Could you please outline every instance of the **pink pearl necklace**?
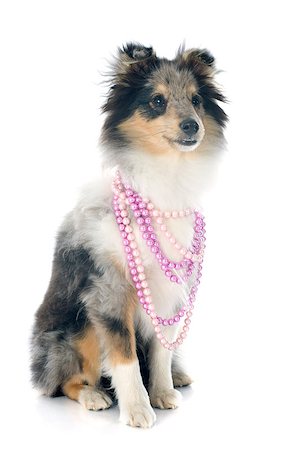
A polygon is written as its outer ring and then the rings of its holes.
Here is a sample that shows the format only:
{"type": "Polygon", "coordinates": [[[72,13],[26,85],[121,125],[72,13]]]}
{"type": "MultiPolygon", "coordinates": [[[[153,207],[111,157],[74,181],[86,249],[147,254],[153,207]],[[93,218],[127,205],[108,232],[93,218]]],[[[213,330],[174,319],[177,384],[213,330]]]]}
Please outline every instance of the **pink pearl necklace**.
{"type": "Polygon", "coordinates": [[[187,335],[191,321],[193,306],[200,281],[205,243],[205,226],[204,217],[196,210],[187,209],[176,211],[177,210],[163,212],[155,209],[153,204],[147,199],[143,198],[128,184],[123,182],[118,171],[112,184],[113,196],[113,207],[115,216],[121,235],[128,263],[129,271],[134,284],[139,302],[150,317],[157,337],[166,349],[173,350],[182,344],[187,335]],[[154,255],[161,269],[170,282],[180,284],[186,284],[193,275],[192,283],[187,302],[173,317],[163,318],[157,315],[152,300],[151,291],[147,282],[144,268],[134,233],[128,208],[131,210],[142,236],[150,250],[154,255]],[[168,230],[164,221],[170,218],[178,219],[190,216],[194,215],[194,235],[190,248],[183,247],[168,230]],[[156,233],[152,224],[152,220],[158,224],[160,230],[179,253],[182,258],[178,261],[172,261],[163,253],[156,233]],[[163,336],[161,326],[171,326],[179,322],[185,316],[183,330],[174,342],[170,342],[163,336]],[[178,275],[179,271],[183,275],[178,275]]]}

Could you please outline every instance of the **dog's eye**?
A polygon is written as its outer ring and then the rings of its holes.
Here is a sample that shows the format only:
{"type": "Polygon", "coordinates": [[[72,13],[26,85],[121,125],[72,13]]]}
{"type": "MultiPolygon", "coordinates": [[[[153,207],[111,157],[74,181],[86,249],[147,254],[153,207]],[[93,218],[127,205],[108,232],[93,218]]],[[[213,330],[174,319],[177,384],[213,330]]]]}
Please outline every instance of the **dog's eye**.
{"type": "Polygon", "coordinates": [[[202,101],[201,102],[201,97],[198,95],[193,95],[192,100],[193,107],[194,105],[195,107],[200,105],[202,101]]]}
{"type": "Polygon", "coordinates": [[[154,96],[151,101],[152,107],[160,111],[163,111],[165,109],[166,105],[166,100],[163,95],[159,94],[158,94],[154,96]]]}

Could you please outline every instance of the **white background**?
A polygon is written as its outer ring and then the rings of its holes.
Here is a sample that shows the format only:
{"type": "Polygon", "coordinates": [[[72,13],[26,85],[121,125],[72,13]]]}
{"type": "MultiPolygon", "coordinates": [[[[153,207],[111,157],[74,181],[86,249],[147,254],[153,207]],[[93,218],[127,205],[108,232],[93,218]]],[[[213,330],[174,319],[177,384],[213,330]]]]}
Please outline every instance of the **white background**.
{"type": "Polygon", "coordinates": [[[186,446],[191,449],[285,449],[285,374],[285,232],[285,104],[285,27],[282,1],[143,1],[25,1],[1,0],[0,10],[1,244],[1,385],[0,401],[2,414],[0,441],[7,448],[98,448],[115,444],[139,448],[186,446]],[[222,168],[219,182],[206,203],[208,241],[203,280],[199,293],[188,345],[188,360],[194,386],[183,390],[183,406],[175,411],[158,411],[156,425],[150,430],[131,429],[118,423],[118,408],[96,413],[84,411],[81,406],[67,399],[48,399],[40,397],[30,386],[28,344],[33,315],[42,299],[49,281],[55,234],[64,214],[73,206],[79,187],[98,173],[99,161],[96,147],[102,121],[99,111],[105,89],[100,83],[109,58],[119,45],[131,39],[153,46],[159,55],[171,58],[184,39],[189,47],[199,46],[209,48],[217,58],[218,67],[224,70],[219,78],[231,103],[227,107],[230,118],[227,134],[229,149],[222,168]]]}

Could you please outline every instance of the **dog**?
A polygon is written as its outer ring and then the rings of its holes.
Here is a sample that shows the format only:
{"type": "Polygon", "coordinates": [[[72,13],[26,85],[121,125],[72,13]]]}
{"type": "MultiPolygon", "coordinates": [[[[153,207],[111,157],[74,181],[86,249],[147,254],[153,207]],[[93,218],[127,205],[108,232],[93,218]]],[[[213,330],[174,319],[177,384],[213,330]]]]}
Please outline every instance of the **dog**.
{"type": "MultiPolygon", "coordinates": [[[[58,232],[50,283],[42,303],[36,313],[31,340],[31,368],[33,385],[47,396],[65,395],[90,410],[102,410],[110,407],[115,398],[118,402],[121,422],[136,427],[152,427],[156,418],[153,408],[172,409],[179,407],[181,394],[175,387],[189,385],[191,381],[179,356],[179,347],[189,327],[192,312],[186,308],[186,286],[190,282],[173,275],[170,283],[170,274],[162,261],[162,253],[175,260],[186,254],[194,235],[194,216],[190,211],[200,207],[202,194],[210,185],[225,145],[224,132],[227,116],[221,106],[226,100],[215,82],[216,69],[214,58],[208,50],[180,48],[173,60],[158,57],[152,48],[136,43],[128,43],[119,50],[113,62],[109,76],[110,87],[103,110],[106,115],[101,138],[103,169],[101,178],[84,188],[76,206],[66,217],[58,232]],[[138,207],[144,208],[148,222],[139,215],[132,215],[138,207]],[[110,395],[103,380],[110,380],[115,395],[110,395]],[[154,239],[143,240],[141,235],[145,228],[154,239]],[[125,212],[130,197],[135,209],[125,212]]],[[[204,221],[198,213],[197,220],[204,221]]]]}

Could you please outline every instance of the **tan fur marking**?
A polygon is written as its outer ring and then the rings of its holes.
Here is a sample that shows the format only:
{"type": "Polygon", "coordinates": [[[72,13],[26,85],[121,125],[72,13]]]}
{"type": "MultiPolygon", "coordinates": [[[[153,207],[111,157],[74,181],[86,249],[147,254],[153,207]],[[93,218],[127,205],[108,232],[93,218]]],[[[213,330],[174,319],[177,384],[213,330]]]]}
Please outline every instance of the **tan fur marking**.
{"type": "Polygon", "coordinates": [[[169,91],[168,87],[165,84],[161,83],[159,84],[155,87],[155,88],[154,92],[158,94],[161,94],[165,96],[165,98],[168,98],[169,94],[170,94],[169,91]]]}
{"type": "Polygon", "coordinates": [[[121,124],[119,127],[123,132],[127,136],[145,151],[152,154],[166,154],[168,150],[173,152],[174,150],[168,143],[168,142],[164,136],[169,135],[175,136],[178,132],[179,119],[174,110],[169,110],[164,116],[160,116],[152,121],[148,121],[136,111],[133,116],[121,124]]]}
{"type": "Polygon", "coordinates": [[[81,355],[83,359],[83,377],[90,385],[94,385],[98,380],[100,373],[100,349],[98,340],[93,327],[87,328],[87,330],[83,338],[80,339],[75,342],[75,346],[81,355]]]}
{"type": "Polygon", "coordinates": [[[74,342],[74,346],[79,353],[82,359],[82,372],[74,375],[62,386],[63,393],[73,400],[78,400],[81,391],[86,383],[91,386],[95,386],[99,379],[100,375],[100,350],[98,340],[93,327],[89,327],[86,331],[84,336],[74,342]]]}
{"type": "Polygon", "coordinates": [[[74,400],[78,401],[79,399],[79,395],[84,386],[82,383],[82,376],[78,375],[75,375],[69,379],[63,386],[62,389],[64,394],[71,399],[74,400]]]}

